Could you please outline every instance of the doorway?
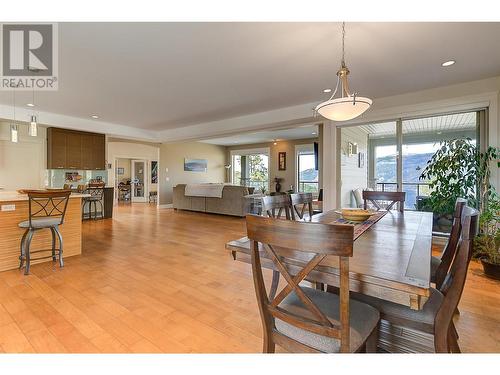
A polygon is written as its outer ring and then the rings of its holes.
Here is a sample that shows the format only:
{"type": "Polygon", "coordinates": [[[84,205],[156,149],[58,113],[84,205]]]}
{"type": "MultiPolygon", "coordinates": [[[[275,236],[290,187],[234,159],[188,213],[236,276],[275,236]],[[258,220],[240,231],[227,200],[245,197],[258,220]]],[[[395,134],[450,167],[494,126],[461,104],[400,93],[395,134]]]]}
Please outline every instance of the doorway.
{"type": "Polygon", "coordinates": [[[150,201],[149,192],[151,189],[148,183],[150,177],[149,164],[148,160],[143,159],[117,158],[115,160],[115,182],[116,200],[120,203],[126,204],[129,203],[146,203],[150,201]]]}

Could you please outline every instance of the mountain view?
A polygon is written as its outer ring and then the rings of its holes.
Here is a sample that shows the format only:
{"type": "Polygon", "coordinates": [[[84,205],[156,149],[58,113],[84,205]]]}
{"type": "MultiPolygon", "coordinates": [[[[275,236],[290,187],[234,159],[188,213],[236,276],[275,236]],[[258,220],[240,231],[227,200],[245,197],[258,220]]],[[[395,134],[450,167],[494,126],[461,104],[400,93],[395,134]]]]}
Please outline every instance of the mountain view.
{"type": "MultiPolygon", "coordinates": [[[[418,154],[408,154],[403,156],[403,183],[424,183],[419,178],[428,161],[432,158],[433,153],[420,153],[418,154]]],[[[396,158],[390,155],[382,157],[376,159],[376,174],[378,183],[385,182],[391,182],[396,183],[397,179],[396,172],[396,158]]],[[[429,195],[428,187],[424,186],[420,186],[419,192],[416,185],[404,185],[403,189],[406,193],[405,208],[414,209],[415,207],[417,193],[421,195],[429,195]]],[[[395,189],[395,185],[386,190],[395,189]]]]}

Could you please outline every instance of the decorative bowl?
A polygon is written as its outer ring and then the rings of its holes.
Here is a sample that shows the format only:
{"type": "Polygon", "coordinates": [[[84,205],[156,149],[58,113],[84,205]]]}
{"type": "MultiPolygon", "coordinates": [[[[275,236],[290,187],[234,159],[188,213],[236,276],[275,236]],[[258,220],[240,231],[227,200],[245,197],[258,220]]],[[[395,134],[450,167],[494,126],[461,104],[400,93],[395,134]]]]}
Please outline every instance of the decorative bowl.
{"type": "Polygon", "coordinates": [[[372,211],[368,210],[361,209],[355,208],[344,208],[342,209],[341,210],[341,214],[343,218],[347,220],[352,221],[362,222],[368,219],[373,213],[372,211]]]}

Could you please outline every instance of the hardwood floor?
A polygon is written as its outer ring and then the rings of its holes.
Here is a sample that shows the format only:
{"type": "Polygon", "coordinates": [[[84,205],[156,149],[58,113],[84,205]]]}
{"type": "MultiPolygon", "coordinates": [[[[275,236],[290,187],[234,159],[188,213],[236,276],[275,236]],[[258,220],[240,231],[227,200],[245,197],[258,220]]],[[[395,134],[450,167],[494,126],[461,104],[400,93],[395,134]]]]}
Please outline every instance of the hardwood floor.
{"type": "MultiPolygon", "coordinates": [[[[204,352],[261,352],[261,325],[255,298],[250,268],[246,263],[234,262],[224,247],[225,242],[242,236],[245,231],[244,219],[166,209],[159,210],[146,204],[136,204],[116,207],[114,219],[83,222],[83,255],[65,259],[66,268],[60,269],[51,262],[32,266],[32,274],[27,277],[17,270],[0,273],[0,352],[137,352],[204,352]]],[[[455,318],[462,352],[500,352],[500,282],[484,278],[480,265],[472,263],[460,307],[461,315],[455,318]]]]}

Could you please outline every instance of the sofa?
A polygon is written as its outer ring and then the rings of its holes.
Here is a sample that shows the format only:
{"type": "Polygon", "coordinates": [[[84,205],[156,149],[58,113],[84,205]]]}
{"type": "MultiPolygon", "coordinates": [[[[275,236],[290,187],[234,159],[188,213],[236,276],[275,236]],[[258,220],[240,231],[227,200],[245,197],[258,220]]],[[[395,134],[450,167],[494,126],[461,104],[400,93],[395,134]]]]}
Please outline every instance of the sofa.
{"type": "Polygon", "coordinates": [[[242,186],[229,185],[225,185],[222,191],[222,198],[193,196],[185,196],[185,190],[186,184],[178,184],[173,189],[173,205],[174,209],[178,209],[202,212],[229,215],[242,217],[246,215],[248,202],[245,196],[253,192],[254,189],[242,186]]]}

